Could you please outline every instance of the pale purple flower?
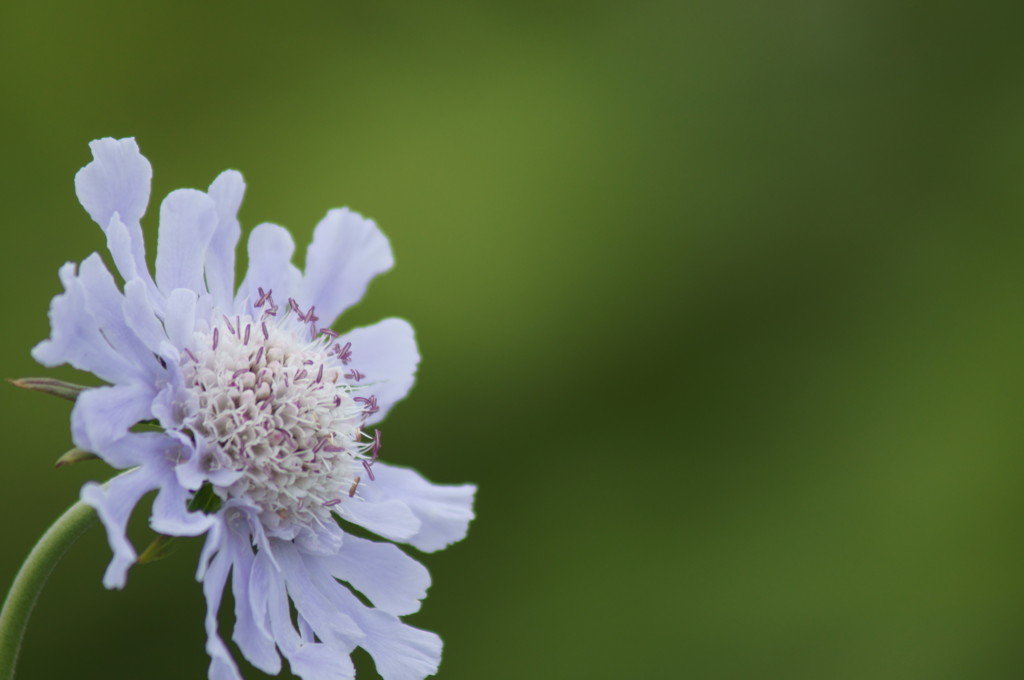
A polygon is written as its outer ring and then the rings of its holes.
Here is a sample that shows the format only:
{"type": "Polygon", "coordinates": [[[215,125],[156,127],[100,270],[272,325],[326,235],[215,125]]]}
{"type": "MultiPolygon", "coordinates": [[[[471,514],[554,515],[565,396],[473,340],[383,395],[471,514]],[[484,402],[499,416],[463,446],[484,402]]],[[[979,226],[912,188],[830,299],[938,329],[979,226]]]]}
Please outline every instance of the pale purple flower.
{"type": "Polygon", "coordinates": [[[419,357],[410,324],[394,318],[340,335],[329,328],[338,315],[361,298],[371,278],[394,265],[388,241],[372,221],[346,209],[331,210],[317,226],[302,272],[290,262],[295,246],[287,230],[269,223],[256,226],[248,241],[249,269],[236,293],[234,286],[235,249],[241,233],[236,215],[245,188],[239,172],[225,171],[204,192],[185,188],[168,194],[160,206],[155,278],[147,266],[140,222],[149,200],[151,167],[132,139],[93,141],[93,160],[76,175],[79,201],[104,231],[111,258],[125,284],[120,287],[97,253],[59,270],[65,292],[54,298],[50,307],[51,337],[34,348],[33,356],[47,367],[67,363],[111,384],[82,392],[72,412],[73,442],[116,468],[135,468],[104,488],[93,482],[82,487],[82,498],[98,510],[114,554],[103,581],[108,588],[121,588],[137,555],[124,534],[129,515],[143,494],[157,490],[149,525],[167,536],[206,536],[198,571],[207,603],[206,628],[211,680],[240,678],[239,671],[217,629],[217,613],[229,575],[235,604],[234,642],[253,666],[275,675],[286,657],[292,672],[306,680],[339,680],[355,677],[349,654],[358,646],[368,650],[384,680],[418,680],[436,672],[442,648],[438,635],[403,624],[398,617],[417,611],[431,581],[425,568],[393,544],[370,541],[343,531],[336,517],[423,551],[436,551],[464,537],[471,517],[475,486],[435,486],[413,471],[379,461],[380,431],[370,429],[411,389],[419,357]],[[221,503],[209,512],[188,509],[194,495],[208,485],[221,503]],[[131,428],[142,421],[156,421],[163,430],[131,428]],[[351,589],[359,591],[373,606],[365,606],[351,589]]]}

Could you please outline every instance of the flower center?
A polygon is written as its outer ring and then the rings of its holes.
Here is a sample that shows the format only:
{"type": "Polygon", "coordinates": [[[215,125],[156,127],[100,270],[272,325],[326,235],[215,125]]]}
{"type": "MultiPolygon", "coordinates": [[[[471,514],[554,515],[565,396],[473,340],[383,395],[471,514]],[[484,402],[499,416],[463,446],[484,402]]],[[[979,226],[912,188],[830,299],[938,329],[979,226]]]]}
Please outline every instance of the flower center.
{"type": "Polygon", "coordinates": [[[196,332],[192,348],[184,353],[183,366],[186,381],[194,396],[186,424],[197,438],[203,438],[212,458],[208,469],[226,468],[242,474],[235,481],[216,488],[220,497],[245,499],[259,507],[261,522],[269,535],[292,539],[300,529],[329,521],[332,506],[355,494],[363,467],[372,479],[370,454],[375,458],[380,444],[379,434],[371,440],[361,429],[374,398],[356,397],[347,381],[366,377],[344,366],[351,356],[349,347],[339,347],[331,330],[317,330],[312,308],[306,316],[293,300],[282,315],[272,301],[257,320],[248,315],[222,316],[210,329],[196,332]]]}

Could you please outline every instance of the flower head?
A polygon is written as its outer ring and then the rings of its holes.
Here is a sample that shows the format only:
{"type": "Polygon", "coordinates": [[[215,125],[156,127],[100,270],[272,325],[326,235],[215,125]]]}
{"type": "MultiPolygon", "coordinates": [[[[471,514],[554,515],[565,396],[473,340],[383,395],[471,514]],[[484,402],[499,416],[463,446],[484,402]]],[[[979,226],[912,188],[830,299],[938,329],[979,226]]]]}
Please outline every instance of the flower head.
{"type": "Polygon", "coordinates": [[[436,672],[442,644],[437,635],[402,624],[398,617],[418,610],[430,581],[428,571],[392,543],[370,541],[343,530],[338,518],[424,551],[436,551],[464,537],[472,513],[474,486],[436,486],[414,472],[379,461],[382,439],[377,423],[411,388],[419,358],[410,324],[394,318],[340,335],[329,327],[340,313],[361,298],[371,278],[394,265],[389,244],[373,222],[345,209],[329,211],[316,228],[303,273],[290,263],[295,246],[287,230],[269,223],[256,226],[248,241],[249,269],[236,292],[234,285],[235,250],[241,231],[236,216],[245,187],[238,172],[224,171],[205,192],[187,189],[171,192],[161,204],[155,275],[149,274],[140,222],[149,200],[151,168],[132,138],[92,142],[93,160],[76,175],[76,190],[83,206],[104,231],[111,258],[124,283],[120,287],[97,253],[60,269],[64,292],[50,304],[51,336],[32,351],[43,365],[69,364],[111,383],[81,393],[72,412],[73,443],[116,467],[133,469],[107,485],[85,484],[81,497],[99,511],[114,555],[103,580],[108,588],[122,588],[137,554],[124,534],[130,513],[142,495],[156,490],[150,523],[154,530],[169,536],[206,536],[197,574],[207,601],[206,627],[211,679],[240,678],[239,671],[217,629],[217,613],[229,576],[235,603],[234,642],[252,664],[271,675],[280,671],[282,655],[303,680],[338,680],[355,677],[349,655],[356,646],[368,650],[384,680],[415,680],[436,672]],[[157,421],[160,431],[134,429],[142,421],[157,421]],[[214,504],[196,507],[204,491],[214,504]],[[373,606],[366,606],[352,591],[359,591],[373,606]]]}

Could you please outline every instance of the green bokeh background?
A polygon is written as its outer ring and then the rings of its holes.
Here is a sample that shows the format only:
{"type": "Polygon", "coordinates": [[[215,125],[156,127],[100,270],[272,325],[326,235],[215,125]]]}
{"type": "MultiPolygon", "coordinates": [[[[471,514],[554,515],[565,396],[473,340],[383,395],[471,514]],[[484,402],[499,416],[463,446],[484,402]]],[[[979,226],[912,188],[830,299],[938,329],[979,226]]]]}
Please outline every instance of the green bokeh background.
{"type": "MultiPolygon", "coordinates": [[[[7,2],[0,4],[0,110],[4,317],[0,374],[76,376],[35,366],[28,350],[48,333],[46,310],[62,263],[104,248],[101,233],[75,201],[72,179],[94,137],[135,135],[156,172],[146,232],[154,250],[156,201],[174,187],[205,187],[223,168],[236,167],[248,181],[242,228],[270,220],[291,228],[302,251],[325,209],[346,204],[376,219],[393,242],[397,264],[337,326],[342,329],[396,314],[414,323],[424,359],[414,391],[385,421],[388,460],[415,466],[434,481],[478,483],[478,514],[467,541],[424,559],[435,579],[424,609],[408,621],[439,632],[447,643],[439,677],[450,680],[677,678],[1024,678],[1024,422],[1024,270],[1024,4],[1008,2],[965,7],[889,1],[359,3],[7,2]]],[[[33,617],[21,664],[22,678],[205,678],[203,601],[193,577],[197,547],[132,572],[125,591],[106,592],[99,581],[110,554],[102,531],[94,528],[60,564],[33,617]]],[[[110,474],[98,463],[53,471],[52,460],[69,447],[68,404],[1,386],[3,432],[0,581],[7,582],[34,541],[88,480],[110,474]]],[[[132,526],[138,544],[147,540],[144,512],[132,526]]],[[[360,679],[377,677],[360,653],[360,679]]]]}

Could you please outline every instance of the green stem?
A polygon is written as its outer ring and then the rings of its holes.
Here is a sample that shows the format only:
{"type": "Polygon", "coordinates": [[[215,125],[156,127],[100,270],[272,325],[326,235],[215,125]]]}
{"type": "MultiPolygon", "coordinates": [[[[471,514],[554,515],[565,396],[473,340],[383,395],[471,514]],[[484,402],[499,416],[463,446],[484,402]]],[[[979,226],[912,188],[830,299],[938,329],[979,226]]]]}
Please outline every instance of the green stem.
{"type": "Polygon", "coordinates": [[[29,554],[14,580],[0,614],[0,680],[11,680],[14,676],[15,666],[26,626],[39,594],[56,564],[66,551],[97,519],[97,514],[91,506],[79,501],[69,508],[45,533],[29,554]]]}

